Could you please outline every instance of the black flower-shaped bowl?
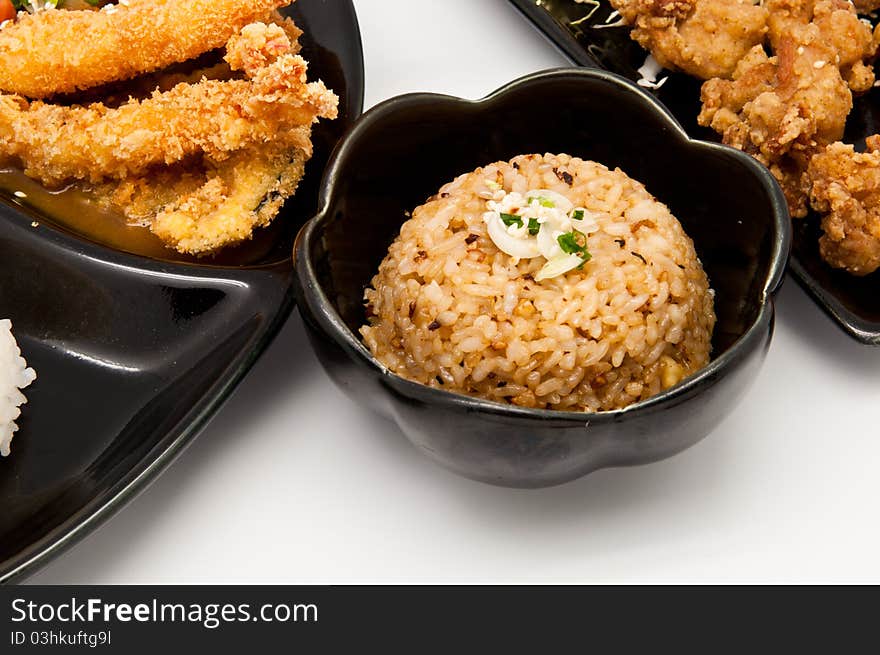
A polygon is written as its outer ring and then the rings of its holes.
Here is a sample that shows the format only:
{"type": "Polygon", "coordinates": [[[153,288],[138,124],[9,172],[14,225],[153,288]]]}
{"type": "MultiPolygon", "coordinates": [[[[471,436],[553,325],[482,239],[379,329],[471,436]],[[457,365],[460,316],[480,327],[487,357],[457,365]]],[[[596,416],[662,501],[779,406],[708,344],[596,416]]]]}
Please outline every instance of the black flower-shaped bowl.
{"type": "Polygon", "coordinates": [[[360,118],[334,154],[324,177],[319,212],[300,232],[295,249],[298,303],[316,352],[336,384],[362,404],[394,420],[413,443],[435,461],[469,478],[503,486],[538,487],[562,483],[603,467],[641,464],[666,458],[696,443],[737,406],[762,364],[772,336],[774,316],[772,297],[781,282],[791,242],[789,219],[781,191],[767,171],[748,156],[727,147],[690,139],[671,115],[650,95],[618,76],[598,70],[566,69],[530,75],[477,102],[430,94],[406,95],[387,101],[360,118]],[[507,160],[521,153],[563,152],[623,169],[669,206],[693,240],[716,293],[717,324],[713,340],[713,359],[707,367],[662,394],[619,411],[588,413],[525,409],[430,388],[399,378],[374,359],[357,335],[364,321],[363,293],[408,213],[458,175],[497,160],[507,160]]]}

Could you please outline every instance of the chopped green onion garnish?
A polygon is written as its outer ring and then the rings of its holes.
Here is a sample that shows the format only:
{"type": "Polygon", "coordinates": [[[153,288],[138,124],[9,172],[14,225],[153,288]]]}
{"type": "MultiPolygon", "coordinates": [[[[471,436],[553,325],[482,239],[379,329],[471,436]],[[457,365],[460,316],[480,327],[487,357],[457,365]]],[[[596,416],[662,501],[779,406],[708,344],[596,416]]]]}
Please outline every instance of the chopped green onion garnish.
{"type": "Polygon", "coordinates": [[[561,249],[567,254],[577,254],[581,252],[583,247],[577,243],[577,239],[574,231],[565,233],[558,236],[557,240],[561,249]]]}
{"type": "Polygon", "coordinates": [[[560,248],[567,254],[574,254],[580,257],[583,261],[580,268],[591,259],[591,254],[587,251],[586,236],[577,230],[573,230],[570,232],[562,234],[557,238],[560,248]]]}
{"type": "Polygon", "coordinates": [[[516,215],[512,214],[504,213],[500,213],[501,221],[507,226],[515,225],[519,228],[522,228],[524,224],[522,218],[516,215]]]}
{"type": "Polygon", "coordinates": [[[528,199],[529,204],[533,204],[536,202],[541,206],[547,208],[554,208],[556,207],[555,203],[551,200],[545,197],[541,196],[533,196],[528,199]]]}
{"type": "Polygon", "coordinates": [[[583,220],[585,215],[585,211],[582,209],[578,209],[574,210],[571,216],[572,220],[583,220]]]}
{"type": "Polygon", "coordinates": [[[534,236],[538,234],[540,230],[540,224],[537,219],[533,218],[529,218],[528,231],[530,235],[534,236]]]}

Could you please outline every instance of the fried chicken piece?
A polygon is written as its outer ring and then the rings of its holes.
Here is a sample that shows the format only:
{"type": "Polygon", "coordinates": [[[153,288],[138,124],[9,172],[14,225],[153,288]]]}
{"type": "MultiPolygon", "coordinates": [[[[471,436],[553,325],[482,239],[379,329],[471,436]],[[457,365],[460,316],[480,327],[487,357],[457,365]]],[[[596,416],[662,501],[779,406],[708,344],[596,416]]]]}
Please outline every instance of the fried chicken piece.
{"type": "Polygon", "coordinates": [[[853,0],[853,4],[858,14],[868,14],[879,8],[880,8],[880,0],[853,0]]]}
{"type": "Polygon", "coordinates": [[[805,172],[812,156],[826,145],[841,140],[847,116],[852,108],[852,93],[834,62],[836,54],[834,46],[824,42],[819,27],[812,23],[792,25],[790,32],[778,38],[775,57],[768,57],[761,46],[756,46],[737,66],[732,80],[712,79],[703,84],[701,95],[703,106],[697,122],[722,134],[723,142],[750,154],[768,167],[783,187],[792,216],[805,217],[810,184],[805,172]]]}
{"type": "Polygon", "coordinates": [[[0,155],[23,163],[26,174],[50,186],[76,180],[96,182],[106,178],[122,179],[130,175],[140,175],[156,164],[168,165],[200,154],[219,162],[245,147],[270,141],[279,132],[314,122],[318,117],[336,118],[337,98],[320,82],[306,83],[306,60],[289,52],[292,44],[282,27],[258,23],[247,26],[228,42],[226,58],[232,69],[245,70],[249,80],[204,80],[196,84],[179,84],[166,92],[156,91],[144,101],[133,100],[111,109],[101,103],[68,107],[36,101],[29,102],[19,96],[0,96],[0,155]]]}
{"type": "Polygon", "coordinates": [[[292,0],[187,0],[128,0],[127,4],[113,5],[101,11],[50,9],[33,14],[22,12],[17,19],[0,29],[0,91],[39,99],[127,79],[196,57],[204,52],[221,47],[247,24],[258,21],[268,21],[276,9],[291,4],[292,0]]]}
{"type": "Polygon", "coordinates": [[[853,5],[849,0],[768,0],[764,3],[770,13],[768,21],[770,44],[775,52],[785,40],[811,22],[819,30],[816,38],[830,47],[834,55],[827,63],[836,65],[852,90],[858,94],[871,90],[874,80],[874,70],[868,63],[876,55],[877,45],[870,25],[859,18],[853,5]]]}
{"type": "Polygon", "coordinates": [[[860,276],[869,274],[880,268],[880,134],[867,138],[867,152],[855,153],[853,146],[837,142],[831,145],[811,160],[808,171],[812,183],[811,200],[814,209],[823,214],[821,225],[824,233],[819,242],[821,255],[831,266],[844,269],[852,274],[860,276]]]}
{"type": "Polygon", "coordinates": [[[727,78],[732,74],[737,63],[752,47],[764,42],[768,12],[753,0],[610,0],[612,4],[628,24],[634,26],[631,37],[651,52],[663,67],[684,72],[702,79],[718,77],[727,78]]]}

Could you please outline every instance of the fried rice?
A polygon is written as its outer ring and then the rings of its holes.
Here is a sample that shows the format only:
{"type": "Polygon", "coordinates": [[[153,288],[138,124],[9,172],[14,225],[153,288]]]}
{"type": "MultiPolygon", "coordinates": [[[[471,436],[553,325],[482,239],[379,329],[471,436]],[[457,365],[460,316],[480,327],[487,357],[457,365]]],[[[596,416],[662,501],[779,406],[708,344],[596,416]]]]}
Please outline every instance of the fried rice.
{"type": "Polygon", "coordinates": [[[363,339],[375,357],[392,372],[431,387],[527,407],[579,411],[598,411],[622,408],[673,386],[708,363],[715,320],[714,295],[694,247],[678,220],[638,182],[619,170],[566,155],[534,154],[494,163],[458,177],[411,214],[364,294],[368,324],[360,328],[363,339]],[[484,217],[488,203],[501,190],[507,193],[549,188],[595,216],[596,229],[585,239],[590,258],[581,267],[538,283],[545,258],[518,259],[502,252],[490,237],[484,217]]]}

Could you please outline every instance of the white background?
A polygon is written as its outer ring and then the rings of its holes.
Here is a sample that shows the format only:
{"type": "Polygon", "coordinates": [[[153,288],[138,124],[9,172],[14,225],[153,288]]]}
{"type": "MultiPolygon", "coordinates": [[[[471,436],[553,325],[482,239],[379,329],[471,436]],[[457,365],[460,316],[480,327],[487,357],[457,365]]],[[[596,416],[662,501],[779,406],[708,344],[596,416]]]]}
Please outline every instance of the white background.
{"type": "MultiPolygon", "coordinates": [[[[847,338],[789,278],[778,299],[777,332],[765,367],[737,412],[697,446],[672,459],[645,467],[602,471],[560,487],[533,492],[495,488],[453,476],[419,455],[392,424],[360,410],[331,384],[311,352],[297,313],[218,416],[172,468],[107,524],[30,579],[36,583],[421,583],[880,582],[880,348],[869,349],[847,338]]],[[[503,0],[356,0],[365,46],[368,107],[397,93],[435,91],[476,98],[523,74],[567,63],[503,0]]]]}

